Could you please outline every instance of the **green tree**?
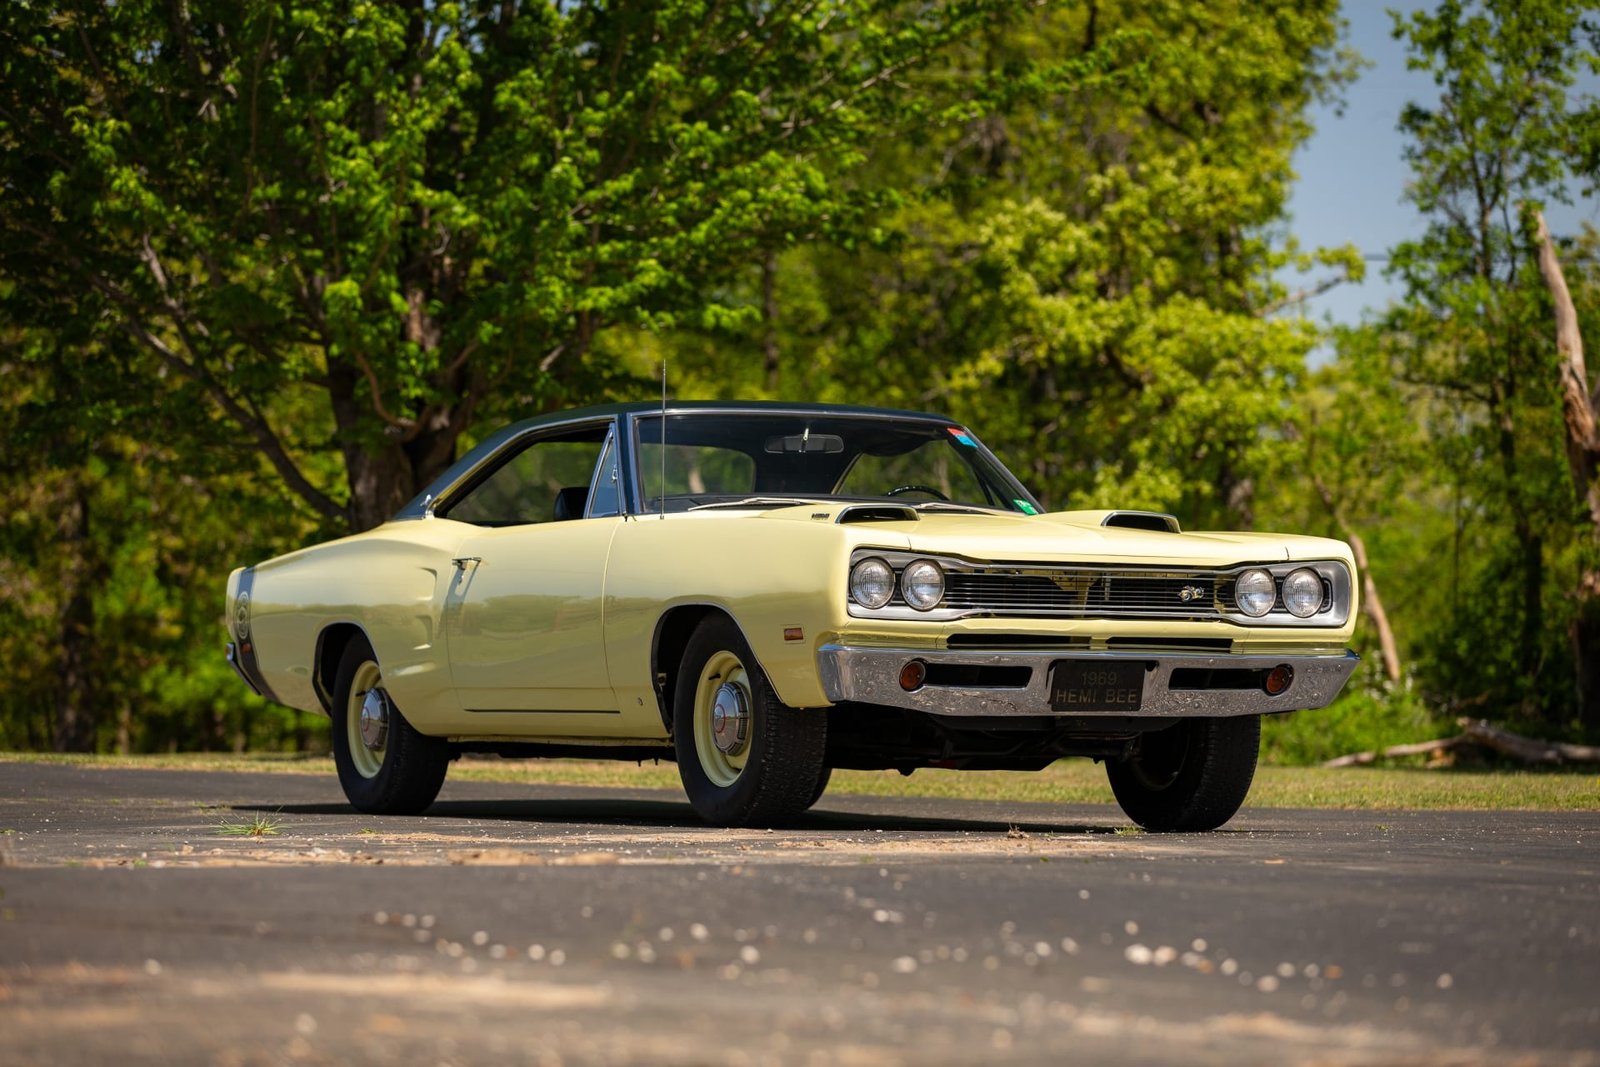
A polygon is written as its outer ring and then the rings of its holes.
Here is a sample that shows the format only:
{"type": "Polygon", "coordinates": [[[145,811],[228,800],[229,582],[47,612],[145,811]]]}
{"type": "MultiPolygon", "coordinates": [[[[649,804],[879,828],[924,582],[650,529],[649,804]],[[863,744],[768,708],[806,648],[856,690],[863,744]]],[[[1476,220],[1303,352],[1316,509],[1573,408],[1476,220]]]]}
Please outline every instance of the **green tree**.
{"type": "Polygon", "coordinates": [[[0,657],[8,682],[0,692],[0,746],[70,750],[302,746],[307,742],[308,721],[244,693],[222,660],[219,591],[230,567],[311,535],[313,524],[295,511],[276,484],[256,478],[220,420],[198,417],[188,381],[177,378],[140,395],[126,387],[128,347],[103,347],[71,329],[51,331],[0,331],[0,510],[0,657]]]}
{"type": "Polygon", "coordinates": [[[673,337],[690,388],[935,407],[972,422],[1054,507],[1118,505],[1169,508],[1200,524],[1250,522],[1258,477],[1280,436],[1286,403],[1317,332],[1300,319],[1275,314],[1290,298],[1272,279],[1277,266],[1292,259],[1360,271],[1349,252],[1303,257],[1281,233],[1293,149],[1308,136],[1307,105],[1335,93],[1352,72],[1352,58],[1340,50],[1337,5],[1193,4],[1145,1],[1026,11],[963,40],[911,75],[937,118],[874,150],[852,181],[902,191],[902,206],[882,218],[878,240],[856,247],[814,245],[784,254],[776,272],[749,269],[741,295],[752,314],[730,335],[673,337]],[[1100,76],[1066,81],[1023,77],[1045,58],[1107,56],[1100,76]]]}
{"type": "Polygon", "coordinates": [[[53,330],[73,321],[131,340],[142,358],[128,368],[132,382],[182,376],[327,527],[364,529],[382,521],[454,459],[460,438],[480,415],[540,410],[602,395],[615,384],[615,368],[591,352],[604,324],[716,323],[718,279],[805,235],[848,227],[862,204],[828,180],[854,162],[892,114],[900,76],[1004,3],[994,0],[923,6],[840,0],[826,4],[725,5],[689,0],[645,4],[294,0],[258,4],[83,1],[0,7],[0,278],[27,281],[9,292],[3,311],[15,323],[53,330]],[[307,394],[327,417],[302,422],[307,394]]]}
{"type": "MultiPolygon", "coordinates": [[[[1441,93],[1435,103],[1407,105],[1400,120],[1414,177],[1409,195],[1428,222],[1423,236],[1394,248],[1392,270],[1406,284],[1407,300],[1387,320],[1402,379],[1436,402],[1424,410],[1439,462],[1451,485],[1455,523],[1452,586],[1495,591],[1493,611],[1477,598],[1458,598],[1436,624],[1430,641],[1433,682],[1447,699],[1505,708],[1547,729],[1561,729],[1578,703],[1572,652],[1566,645],[1572,586],[1555,563],[1574,552],[1578,517],[1564,458],[1557,355],[1549,297],[1536,266],[1536,242],[1523,213],[1548,201],[1566,201],[1575,172],[1592,181],[1600,113],[1592,96],[1572,92],[1579,73],[1596,70],[1595,27],[1586,4],[1492,0],[1471,4],[1447,0],[1435,11],[1396,17],[1395,35],[1407,41],[1411,67],[1431,73],[1441,93]]],[[[1583,697],[1590,729],[1600,727],[1600,691],[1583,697]]]]}

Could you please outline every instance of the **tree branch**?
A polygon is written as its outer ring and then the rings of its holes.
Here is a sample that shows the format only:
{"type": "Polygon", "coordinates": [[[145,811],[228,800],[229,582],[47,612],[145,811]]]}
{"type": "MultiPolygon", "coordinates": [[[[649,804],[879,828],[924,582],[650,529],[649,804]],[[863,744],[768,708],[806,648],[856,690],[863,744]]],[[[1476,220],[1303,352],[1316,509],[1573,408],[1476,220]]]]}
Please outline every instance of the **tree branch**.
{"type": "Polygon", "coordinates": [[[417,421],[404,416],[398,417],[391,414],[384,403],[381,394],[381,387],[378,377],[370,363],[362,353],[356,351],[353,355],[369,386],[374,411],[390,426],[405,431],[414,431],[418,426],[417,421]]]}
{"type": "Polygon", "coordinates": [[[1287,308],[1297,306],[1326,292],[1349,280],[1349,274],[1327,277],[1312,286],[1306,287],[1289,294],[1281,300],[1266,306],[1256,312],[1258,317],[1265,318],[1287,308]]]}
{"type": "MultiPolygon", "coordinates": [[[[104,296],[120,309],[122,330],[168,365],[200,385],[224,413],[254,438],[269,462],[288,486],[319,514],[327,518],[349,521],[347,509],[314,486],[298,467],[264,416],[250,411],[219,382],[202,361],[186,359],[152,331],[145,322],[139,303],[76,256],[50,233],[26,223],[19,226],[49,247],[92,288],[104,296]]],[[[159,260],[152,252],[149,260],[154,272],[161,271],[159,260]]]]}
{"type": "Polygon", "coordinates": [[[1600,457],[1600,433],[1597,429],[1597,411],[1594,399],[1589,393],[1583,343],[1577,313],[1542,212],[1534,211],[1538,250],[1538,265],[1552,300],[1555,323],[1555,339],[1560,361],[1559,371],[1565,429],[1565,442],[1571,476],[1577,493],[1588,506],[1592,535],[1600,540],[1600,486],[1596,479],[1596,464],[1600,457]]]}

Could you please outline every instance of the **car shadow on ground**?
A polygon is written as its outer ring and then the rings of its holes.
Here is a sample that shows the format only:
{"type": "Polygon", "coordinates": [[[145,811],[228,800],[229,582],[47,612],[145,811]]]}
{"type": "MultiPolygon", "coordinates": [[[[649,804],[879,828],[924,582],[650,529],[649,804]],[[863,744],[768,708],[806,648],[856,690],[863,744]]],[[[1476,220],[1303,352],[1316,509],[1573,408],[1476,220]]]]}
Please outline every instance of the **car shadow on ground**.
{"type": "MultiPolygon", "coordinates": [[[[594,826],[636,827],[642,830],[679,829],[715,831],[697,816],[686,802],[624,798],[447,800],[435,802],[421,818],[433,823],[438,820],[500,821],[565,826],[574,830],[594,826]]],[[[1088,835],[1110,835],[1118,830],[1120,824],[1091,825],[1078,822],[876,814],[822,809],[809,812],[778,827],[781,831],[816,833],[906,832],[1088,835]]],[[[292,805],[244,804],[231,806],[233,811],[253,813],[344,816],[361,815],[348,804],[317,803],[292,805]]]]}

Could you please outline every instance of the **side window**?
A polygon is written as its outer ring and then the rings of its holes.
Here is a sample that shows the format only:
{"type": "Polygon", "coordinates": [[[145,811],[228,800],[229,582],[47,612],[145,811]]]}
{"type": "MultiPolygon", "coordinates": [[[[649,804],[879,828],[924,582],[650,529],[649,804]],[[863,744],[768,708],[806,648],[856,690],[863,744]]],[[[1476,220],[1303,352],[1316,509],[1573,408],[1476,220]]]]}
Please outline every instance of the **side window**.
{"type": "Polygon", "coordinates": [[[589,515],[593,517],[612,516],[620,513],[620,476],[615,439],[612,435],[607,440],[600,460],[595,472],[595,479],[589,496],[589,515]]]}
{"type": "Polygon", "coordinates": [[[439,513],[444,517],[481,526],[509,526],[582,518],[608,425],[535,440],[502,464],[459,499],[439,513]]]}

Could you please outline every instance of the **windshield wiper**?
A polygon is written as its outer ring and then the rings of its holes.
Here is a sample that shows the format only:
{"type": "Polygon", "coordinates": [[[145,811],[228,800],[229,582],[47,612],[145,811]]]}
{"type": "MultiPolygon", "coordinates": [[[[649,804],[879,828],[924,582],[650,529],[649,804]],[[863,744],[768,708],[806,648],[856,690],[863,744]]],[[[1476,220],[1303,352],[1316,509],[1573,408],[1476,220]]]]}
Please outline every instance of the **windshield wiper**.
{"type": "Polygon", "coordinates": [[[736,500],[711,502],[691,506],[688,511],[725,508],[795,506],[817,503],[820,498],[814,497],[799,498],[795,497],[753,496],[736,500]]]}
{"type": "Polygon", "coordinates": [[[932,510],[954,512],[979,513],[979,514],[995,512],[1005,514],[1017,514],[1007,509],[998,507],[940,501],[925,501],[907,505],[918,511],[932,510]]]}

